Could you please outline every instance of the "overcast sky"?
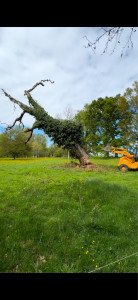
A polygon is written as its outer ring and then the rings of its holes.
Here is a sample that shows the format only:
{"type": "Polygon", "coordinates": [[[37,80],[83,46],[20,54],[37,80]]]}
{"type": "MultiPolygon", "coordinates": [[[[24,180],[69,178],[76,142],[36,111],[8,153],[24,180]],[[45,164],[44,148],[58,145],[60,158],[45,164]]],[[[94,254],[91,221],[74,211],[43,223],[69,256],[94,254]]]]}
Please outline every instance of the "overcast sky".
{"type": "MultiPolygon", "coordinates": [[[[94,55],[90,48],[83,47],[87,44],[85,34],[93,42],[99,34],[103,32],[100,27],[28,27],[4,28],[0,27],[0,88],[3,88],[15,98],[27,104],[27,97],[24,96],[24,90],[32,87],[37,82],[43,79],[49,79],[54,80],[55,84],[45,83],[45,87],[39,86],[31,94],[47,112],[52,116],[63,112],[67,106],[71,106],[72,109],[76,111],[82,109],[86,103],[91,103],[92,100],[107,96],[114,96],[119,93],[122,95],[127,87],[131,87],[133,82],[138,79],[138,30],[134,33],[133,40],[134,49],[127,49],[122,58],[120,57],[122,46],[126,43],[126,39],[129,33],[129,28],[125,28],[125,33],[122,37],[122,43],[117,45],[119,46],[111,56],[109,50],[105,55],[100,55],[104,49],[105,40],[99,43],[98,51],[94,55]]],[[[3,123],[12,124],[16,117],[20,116],[21,110],[18,106],[14,112],[14,106],[0,90],[0,121],[3,123]]],[[[25,114],[23,121],[26,126],[32,126],[34,119],[30,115],[25,114]]]]}

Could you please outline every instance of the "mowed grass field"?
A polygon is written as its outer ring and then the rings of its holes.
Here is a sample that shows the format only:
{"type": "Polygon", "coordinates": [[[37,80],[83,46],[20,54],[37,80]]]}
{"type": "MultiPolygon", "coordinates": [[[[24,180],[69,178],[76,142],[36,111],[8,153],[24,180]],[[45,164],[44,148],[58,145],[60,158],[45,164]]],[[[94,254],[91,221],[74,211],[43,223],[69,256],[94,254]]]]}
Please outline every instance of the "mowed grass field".
{"type": "Polygon", "coordinates": [[[86,273],[90,272],[101,273],[137,273],[137,255],[132,255],[138,252],[137,247],[137,232],[138,176],[138,172],[131,171],[124,173],[120,172],[117,167],[119,159],[92,158],[91,161],[98,167],[92,170],[76,169],[70,160],[64,158],[16,159],[0,159],[0,273],[86,273]]]}

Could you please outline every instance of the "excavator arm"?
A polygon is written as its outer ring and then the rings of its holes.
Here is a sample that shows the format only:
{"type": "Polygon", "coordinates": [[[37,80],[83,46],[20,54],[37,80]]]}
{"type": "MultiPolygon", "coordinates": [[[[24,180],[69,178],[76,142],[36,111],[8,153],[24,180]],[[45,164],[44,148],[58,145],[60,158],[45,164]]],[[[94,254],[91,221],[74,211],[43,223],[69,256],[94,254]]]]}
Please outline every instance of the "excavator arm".
{"type": "Polygon", "coordinates": [[[126,156],[130,158],[134,156],[132,155],[130,155],[127,151],[127,149],[125,149],[117,147],[110,147],[110,146],[108,143],[107,146],[104,148],[102,149],[105,151],[115,153],[121,154],[126,156]]]}
{"type": "Polygon", "coordinates": [[[110,152],[115,153],[121,154],[128,157],[128,158],[132,158],[135,156],[130,154],[126,151],[128,150],[126,149],[115,147],[110,147],[110,152]]]}

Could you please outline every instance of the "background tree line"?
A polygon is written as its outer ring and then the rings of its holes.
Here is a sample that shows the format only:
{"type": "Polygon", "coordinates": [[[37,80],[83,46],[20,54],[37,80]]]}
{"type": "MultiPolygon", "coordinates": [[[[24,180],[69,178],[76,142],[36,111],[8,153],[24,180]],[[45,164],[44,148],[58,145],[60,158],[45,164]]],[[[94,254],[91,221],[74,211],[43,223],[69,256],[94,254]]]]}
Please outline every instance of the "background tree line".
{"type": "Polygon", "coordinates": [[[18,126],[15,126],[14,128],[9,131],[1,133],[0,136],[0,157],[13,157],[14,159],[18,157],[54,157],[67,156],[67,151],[66,151],[61,147],[59,147],[55,144],[53,144],[48,147],[47,146],[47,139],[45,134],[33,134],[32,138],[29,143],[25,143],[26,140],[29,135],[29,133],[24,133],[22,129],[18,126]]]}

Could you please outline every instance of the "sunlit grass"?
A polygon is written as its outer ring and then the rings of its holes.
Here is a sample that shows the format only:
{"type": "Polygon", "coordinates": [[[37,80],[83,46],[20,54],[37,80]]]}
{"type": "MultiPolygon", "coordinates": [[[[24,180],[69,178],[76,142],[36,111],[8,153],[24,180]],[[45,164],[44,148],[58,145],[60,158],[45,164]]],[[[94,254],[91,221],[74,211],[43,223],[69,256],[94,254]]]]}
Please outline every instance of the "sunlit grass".
{"type": "Polygon", "coordinates": [[[44,272],[48,273],[55,272],[59,273],[88,272],[92,270],[96,272],[137,272],[137,256],[134,256],[109,266],[98,271],[99,267],[107,264],[120,258],[137,252],[137,201],[138,197],[137,186],[138,172],[132,172],[122,173],[117,169],[118,159],[108,159],[95,158],[91,161],[100,167],[95,170],[83,170],[72,168],[69,160],[65,158],[37,158],[18,159],[14,160],[9,158],[7,159],[0,159],[0,217],[1,221],[0,232],[1,241],[0,244],[0,272],[44,272]]]}

